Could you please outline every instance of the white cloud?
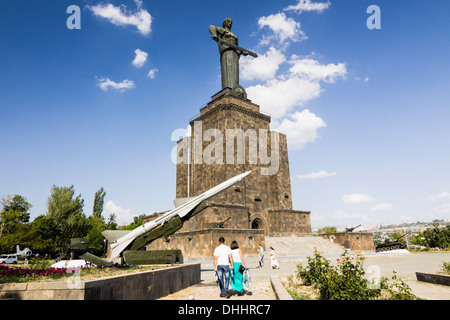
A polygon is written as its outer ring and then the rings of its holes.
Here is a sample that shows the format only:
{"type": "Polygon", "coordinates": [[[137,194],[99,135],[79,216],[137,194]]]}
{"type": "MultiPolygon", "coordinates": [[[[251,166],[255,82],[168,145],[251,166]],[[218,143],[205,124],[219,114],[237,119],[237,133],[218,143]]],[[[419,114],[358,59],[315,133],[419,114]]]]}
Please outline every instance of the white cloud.
{"type": "Polygon", "coordinates": [[[370,210],[375,212],[378,211],[389,211],[393,210],[393,206],[390,204],[386,203],[382,203],[374,206],[370,208],[370,210]]]}
{"type": "Polygon", "coordinates": [[[354,204],[368,202],[375,200],[374,198],[368,195],[362,194],[351,194],[349,195],[344,195],[342,198],[342,199],[345,203],[354,204]]]}
{"type": "Polygon", "coordinates": [[[241,79],[246,80],[261,80],[266,81],[274,78],[279,68],[280,64],[284,63],[286,59],[283,53],[279,50],[273,47],[269,47],[271,48],[263,55],[259,55],[257,59],[248,56],[241,59],[240,64],[240,75],[241,79]]]}
{"type": "Polygon", "coordinates": [[[110,78],[103,78],[98,80],[98,84],[97,84],[103,91],[107,91],[111,88],[118,90],[121,92],[126,91],[124,90],[130,89],[135,87],[135,85],[134,81],[130,80],[123,80],[122,82],[118,83],[109,79],[110,78]]]}
{"type": "Polygon", "coordinates": [[[434,208],[431,209],[434,214],[435,212],[435,217],[438,217],[449,216],[450,212],[450,203],[446,203],[434,208]]]}
{"type": "Polygon", "coordinates": [[[269,37],[264,36],[260,44],[267,44],[274,40],[278,40],[279,43],[282,43],[288,40],[296,42],[301,41],[307,39],[305,33],[301,30],[300,23],[291,18],[287,18],[284,13],[280,13],[276,14],[273,14],[266,17],[261,17],[258,21],[259,28],[261,29],[267,26],[267,27],[273,31],[274,35],[269,37]]]}
{"type": "Polygon", "coordinates": [[[126,223],[130,223],[133,221],[133,217],[130,209],[125,209],[120,206],[116,204],[111,200],[110,200],[105,204],[103,214],[105,217],[109,217],[111,213],[112,214],[116,214],[116,222],[119,224],[126,223]]]}
{"type": "Polygon", "coordinates": [[[125,4],[117,7],[111,4],[99,4],[95,6],[87,6],[96,16],[104,18],[108,20],[112,23],[119,26],[125,26],[130,25],[136,27],[142,35],[147,35],[151,33],[151,28],[152,18],[148,11],[141,8],[143,2],[139,0],[140,1],[135,1],[138,9],[134,12],[127,10],[125,4]]]}
{"type": "Polygon", "coordinates": [[[157,69],[153,69],[149,70],[149,71],[147,75],[150,79],[154,79],[156,76],[156,72],[159,70],[157,69]]]}
{"type": "Polygon", "coordinates": [[[323,3],[311,2],[311,0],[298,0],[298,2],[296,5],[292,5],[282,10],[289,11],[296,11],[300,14],[304,11],[314,11],[321,12],[327,9],[331,4],[328,0],[326,3],[323,3]]]}
{"type": "Polygon", "coordinates": [[[136,4],[137,8],[141,8],[143,4],[143,1],[141,0],[134,0],[135,4],[136,4]]]}
{"type": "Polygon", "coordinates": [[[135,67],[139,68],[143,66],[145,63],[147,59],[148,55],[149,54],[139,49],[136,49],[135,52],[135,57],[132,63],[135,67]]]}
{"type": "Polygon", "coordinates": [[[419,219],[422,221],[430,221],[436,219],[450,219],[450,203],[443,203],[438,206],[433,208],[429,208],[418,213],[419,219]]]}
{"type": "MultiPolygon", "coordinates": [[[[318,61],[311,59],[300,59],[294,54],[288,62],[291,66],[287,73],[276,78],[268,80],[263,84],[259,84],[251,86],[246,89],[248,95],[251,99],[260,104],[263,110],[271,115],[275,120],[286,116],[296,107],[302,107],[309,101],[320,96],[321,90],[320,81],[333,83],[339,78],[344,78],[347,72],[345,63],[322,65],[318,61]]],[[[246,69],[244,73],[247,78],[257,78],[257,72],[246,69]]],[[[277,63],[281,63],[280,55],[278,58],[268,59],[277,63]]],[[[264,75],[269,77],[269,73],[263,73],[266,71],[260,71],[259,76],[264,75]]],[[[273,48],[272,52],[273,56],[277,56],[277,50],[273,48]]],[[[270,74],[276,72],[275,68],[271,68],[270,74]]],[[[268,52],[267,57],[273,57],[268,52]]]]}
{"type": "Polygon", "coordinates": [[[321,171],[300,175],[296,175],[297,178],[300,179],[318,179],[323,178],[336,176],[337,174],[337,172],[333,172],[329,173],[323,170],[319,170],[321,171]]]}
{"type": "Polygon", "coordinates": [[[312,81],[322,81],[327,82],[334,83],[336,79],[340,77],[344,78],[347,72],[345,63],[322,65],[318,61],[311,59],[299,59],[295,56],[292,56],[289,62],[292,66],[289,70],[292,74],[304,78],[308,79],[312,81]]]}
{"type": "Polygon", "coordinates": [[[260,104],[263,111],[268,113],[272,118],[277,119],[284,117],[296,107],[302,107],[309,101],[320,96],[321,88],[319,82],[300,78],[296,76],[289,76],[270,80],[263,84],[258,84],[247,88],[246,91],[249,97],[256,102],[260,104]]]}
{"type": "MultiPolygon", "coordinates": [[[[315,141],[318,137],[318,129],[326,126],[325,122],[319,117],[308,110],[301,111],[309,101],[318,98],[323,90],[320,82],[332,83],[341,78],[345,78],[347,74],[346,63],[328,64],[322,64],[311,57],[301,58],[294,54],[287,61],[286,56],[290,43],[308,39],[301,29],[300,23],[288,17],[283,12],[262,17],[258,21],[259,29],[265,31],[259,44],[264,45],[272,44],[270,49],[264,54],[255,59],[247,57],[241,59],[240,75],[243,80],[260,82],[247,87],[246,91],[249,98],[261,106],[261,111],[272,117],[272,128],[286,134],[288,143],[290,149],[300,149],[307,143],[315,141]],[[286,63],[289,69],[281,69],[286,63]],[[280,69],[285,71],[279,75],[280,69]]],[[[327,8],[331,3],[311,3],[311,1],[300,1],[297,5],[285,9],[301,11],[321,11],[327,8]]]]}
{"type": "Polygon", "coordinates": [[[427,200],[432,201],[434,201],[444,199],[450,199],[450,193],[448,192],[441,192],[440,194],[434,195],[428,197],[427,200]]]}
{"type": "Polygon", "coordinates": [[[307,109],[300,111],[302,112],[297,111],[288,118],[285,118],[275,129],[287,135],[288,148],[291,150],[295,150],[300,149],[307,143],[315,141],[318,137],[317,130],[322,127],[326,126],[325,122],[307,109]]]}

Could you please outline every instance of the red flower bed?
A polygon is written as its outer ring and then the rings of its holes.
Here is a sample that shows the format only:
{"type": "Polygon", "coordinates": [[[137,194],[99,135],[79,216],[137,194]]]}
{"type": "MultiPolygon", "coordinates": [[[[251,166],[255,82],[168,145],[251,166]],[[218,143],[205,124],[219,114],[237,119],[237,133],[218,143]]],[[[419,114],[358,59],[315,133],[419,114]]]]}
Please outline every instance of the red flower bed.
{"type": "Polygon", "coordinates": [[[61,276],[67,274],[67,268],[55,268],[41,269],[37,269],[17,267],[11,267],[4,265],[0,265],[0,277],[15,277],[38,276],[61,276]]]}

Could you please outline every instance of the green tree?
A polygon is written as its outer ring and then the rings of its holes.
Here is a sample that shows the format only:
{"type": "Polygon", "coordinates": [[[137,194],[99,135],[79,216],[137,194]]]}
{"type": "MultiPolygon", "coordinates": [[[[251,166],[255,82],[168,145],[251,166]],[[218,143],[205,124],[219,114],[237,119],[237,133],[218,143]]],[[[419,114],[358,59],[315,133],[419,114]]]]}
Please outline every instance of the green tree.
{"type": "Polygon", "coordinates": [[[105,238],[102,234],[103,231],[108,229],[108,227],[104,222],[104,220],[100,217],[95,216],[91,216],[87,219],[91,227],[86,237],[88,241],[90,247],[94,247],[97,249],[96,250],[95,254],[99,255],[103,253],[104,246],[104,242],[105,238]]]}
{"type": "Polygon", "coordinates": [[[29,222],[30,216],[29,210],[32,206],[26,199],[25,197],[18,195],[9,195],[1,200],[2,208],[0,212],[0,238],[5,234],[14,233],[16,228],[20,225],[29,222]]]}
{"type": "Polygon", "coordinates": [[[116,230],[117,228],[117,223],[116,218],[117,220],[117,215],[115,213],[111,213],[106,224],[107,224],[109,230],[116,230]]]}
{"type": "Polygon", "coordinates": [[[450,224],[445,227],[439,227],[439,223],[434,223],[432,228],[427,228],[423,233],[424,238],[424,242],[428,247],[433,248],[446,248],[450,247],[450,224]]]}
{"type": "Polygon", "coordinates": [[[337,228],[334,226],[328,226],[318,230],[319,235],[320,234],[325,233],[337,233],[337,228]]]}
{"type": "Polygon", "coordinates": [[[55,247],[57,252],[65,252],[70,238],[82,237],[86,237],[89,231],[92,227],[83,212],[84,201],[79,193],[76,197],[73,185],[70,187],[59,187],[52,185],[51,192],[47,202],[48,208],[47,216],[55,221],[60,231],[59,235],[55,240],[55,247]]]}
{"type": "Polygon", "coordinates": [[[21,238],[23,245],[31,249],[34,253],[38,253],[41,255],[49,254],[50,256],[54,256],[57,252],[55,241],[60,235],[61,230],[58,226],[56,221],[52,218],[45,215],[40,215],[32,222],[28,224],[28,228],[21,238]]]}
{"type": "Polygon", "coordinates": [[[133,222],[125,226],[121,227],[122,230],[132,230],[142,225],[143,223],[143,218],[147,215],[143,214],[136,217],[133,217],[133,222]]]}
{"type": "Polygon", "coordinates": [[[84,201],[79,193],[74,199],[75,193],[74,186],[68,187],[58,187],[53,185],[51,189],[51,193],[48,199],[47,206],[48,208],[47,215],[52,218],[56,221],[59,227],[64,227],[68,225],[75,225],[86,219],[83,212],[84,201]]]}
{"type": "Polygon", "coordinates": [[[101,187],[95,194],[93,208],[93,216],[102,218],[103,207],[104,203],[104,199],[106,195],[106,192],[105,192],[103,187],[101,187]]]}

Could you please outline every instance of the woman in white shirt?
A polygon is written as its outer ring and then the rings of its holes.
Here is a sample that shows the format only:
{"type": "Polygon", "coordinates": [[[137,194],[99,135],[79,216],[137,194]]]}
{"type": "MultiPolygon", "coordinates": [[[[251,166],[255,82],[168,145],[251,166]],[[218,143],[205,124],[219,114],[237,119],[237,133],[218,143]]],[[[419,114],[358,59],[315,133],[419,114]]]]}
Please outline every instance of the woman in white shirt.
{"type": "Polygon", "coordinates": [[[232,254],[234,271],[234,277],[232,277],[232,282],[231,280],[232,288],[233,290],[237,292],[238,295],[244,295],[243,280],[244,267],[246,270],[246,266],[244,257],[241,250],[239,248],[237,241],[233,241],[230,246],[232,254]]]}

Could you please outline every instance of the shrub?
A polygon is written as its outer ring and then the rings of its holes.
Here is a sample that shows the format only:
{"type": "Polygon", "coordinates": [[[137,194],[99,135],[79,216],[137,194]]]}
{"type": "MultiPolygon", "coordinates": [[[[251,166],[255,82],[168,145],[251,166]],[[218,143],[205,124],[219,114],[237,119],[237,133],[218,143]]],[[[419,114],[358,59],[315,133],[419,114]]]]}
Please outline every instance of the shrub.
{"type": "Polygon", "coordinates": [[[328,260],[315,251],[314,257],[308,257],[308,264],[305,268],[299,264],[297,267],[298,271],[297,276],[306,285],[313,285],[319,292],[321,300],[371,300],[381,298],[382,289],[389,293],[390,299],[407,300],[416,298],[411,292],[411,288],[394,274],[391,283],[385,278],[380,279],[380,285],[374,287],[365,277],[365,273],[363,266],[364,258],[362,254],[350,255],[345,251],[343,255],[337,259],[337,266],[332,266],[328,260]]]}
{"type": "Polygon", "coordinates": [[[441,269],[442,267],[442,269],[445,273],[449,273],[450,275],[450,262],[446,262],[444,260],[441,269]]]}
{"type": "Polygon", "coordinates": [[[393,275],[391,280],[384,278],[380,286],[387,291],[389,295],[388,300],[417,300],[418,298],[412,293],[410,288],[402,279],[398,277],[394,270],[393,275]]]}

